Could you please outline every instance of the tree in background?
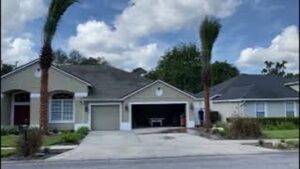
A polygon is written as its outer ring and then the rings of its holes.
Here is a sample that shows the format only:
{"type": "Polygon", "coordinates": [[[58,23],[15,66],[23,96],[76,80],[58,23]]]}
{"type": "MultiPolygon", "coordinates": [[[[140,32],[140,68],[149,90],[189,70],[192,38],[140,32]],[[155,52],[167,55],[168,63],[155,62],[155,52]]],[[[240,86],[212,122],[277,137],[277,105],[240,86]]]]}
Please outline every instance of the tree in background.
{"type": "Polygon", "coordinates": [[[286,66],[285,66],[288,62],[283,60],[282,62],[275,62],[275,63],[271,61],[267,61],[263,62],[265,63],[265,69],[264,67],[261,71],[262,74],[269,75],[274,75],[282,77],[289,78],[298,77],[299,75],[300,74],[287,73],[286,70],[286,66]]]}
{"type": "Polygon", "coordinates": [[[54,58],[53,55],[52,45],[51,44],[56,31],[60,20],[67,8],[73,4],[76,0],[52,0],[49,7],[48,12],[48,13],[44,27],[42,32],[43,34],[43,42],[40,57],[41,78],[40,99],[40,127],[41,129],[44,133],[48,131],[48,100],[49,96],[48,89],[48,83],[49,69],[51,65],[54,58]]]}
{"type": "Polygon", "coordinates": [[[1,76],[10,72],[14,70],[15,69],[15,65],[7,64],[1,64],[1,76]]]}
{"type": "Polygon", "coordinates": [[[152,79],[160,79],[182,90],[193,92],[198,92],[201,90],[201,86],[199,86],[201,79],[199,75],[201,71],[200,64],[199,50],[197,48],[195,44],[189,43],[191,44],[181,44],[174,47],[171,50],[167,51],[159,62],[156,68],[144,76],[152,79]]]}
{"type": "Polygon", "coordinates": [[[147,72],[146,70],[140,67],[134,69],[133,68],[132,73],[136,74],[140,76],[144,76],[147,72]]]}
{"type": "MultiPolygon", "coordinates": [[[[199,62],[200,58],[199,54],[200,52],[196,45],[192,43],[186,44],[181,44],[174,47],[164,55],[160,61],[155,69],[148,72],[145,77],[155,80],[160,79],[177,87],[182,90],[185,90],[192,93],[197,93],[203,90],[203,87],[201,81],[201,69],[201,65],[199,62]],[[184,78],[186,83],[181,83],[183,82],[179,78],[184,78]],[[187,57],[188,53],[191,56],[187,57]],[[186,64],[180,64],[184,62],[186,64]]],[[[211,66],[212,71],[213,75],[212,81],[212,85],[214,85],[222,82],[238,75],[239,75],[239,70],[235,66],[228,63],[226,61],[224,62],[215,61],[211,66]]]]}
{"type": "Polygon", "coordinates": [[[211,83],[211,64],[212,52],[213,46],[219,34],[221,27],[221,25],[217,19],[213,17],[205,17],[200,26],[199,32],[201,43],[201,52],[202,82],[204,90],[204,95],[205,115],[204,125],[207,129],[211,127],[210,112],[209,91],[211,83]]]}
{"type": "Polygon", "coordinates": [[[88,57],[88,58],[82,55],[79,51],[75,50],[71,51],[69,55],[65,52],[60,49],[59,49],[54,52],[54,64],[57,65],[109,65],[109,63],[102,57],[92,58],[94,57],[88,57]]]}
{"type": "Polygon", "coordinates": [[[212,81],[212,85],[215,85],[225,81],[229,79],[238,75],[239,75],[239,70],[233,65],[226,62],[227,61],[223,62],[216,61],[211,65],[212,75],[213,75],[211,79],[212,81]]]}

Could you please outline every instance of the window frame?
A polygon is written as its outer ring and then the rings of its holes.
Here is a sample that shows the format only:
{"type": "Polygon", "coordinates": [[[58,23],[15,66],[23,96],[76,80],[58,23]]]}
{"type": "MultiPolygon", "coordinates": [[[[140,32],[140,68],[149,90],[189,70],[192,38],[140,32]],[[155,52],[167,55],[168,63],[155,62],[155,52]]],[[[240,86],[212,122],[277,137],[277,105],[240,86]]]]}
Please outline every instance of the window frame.
{"type": "Polygon", "coordinates": [[[287,114],[287,106],[288,108],[287,104],[290,103],[288,102],[293,103],[293,117],[296,117],[296,103],[293,101],[286,101],[285,104],[285,113],[286,117],[288,117],[287,114]]]}
{"type": "Polygon", "coordinates": [[[74,96],[72,99],[52,99],[52,94],[49,100],[49,109],[48,107],[49,113],[49,117],[48,119],[49,123],[74,123],[75,121],[75,100],[74,96]],[[58,100],[63,103],[60,103],[62,104],[61,109],[61,119],[59,120],[52,120],[52,100],[58,100]],[[66,100],[71,100],[72,102],[72,119],[70,120],[63,120],[63,116],[64,112],[63,110],[64,108],[63,104],[64,104],[63,101],[66,100]]]}
{"type": "Polygon", "coordinates": [[[256,102],[255,105],[255,117],[258,118],[263,118],[267,117],[267,103],[265,102],[256,102]],[[258,104],[263,104],[264,106],[264,116],[262,117],[258,117],[257,115],[257,111],[258,113],[257,109],[258,105],[257,107],[258,104]]]}

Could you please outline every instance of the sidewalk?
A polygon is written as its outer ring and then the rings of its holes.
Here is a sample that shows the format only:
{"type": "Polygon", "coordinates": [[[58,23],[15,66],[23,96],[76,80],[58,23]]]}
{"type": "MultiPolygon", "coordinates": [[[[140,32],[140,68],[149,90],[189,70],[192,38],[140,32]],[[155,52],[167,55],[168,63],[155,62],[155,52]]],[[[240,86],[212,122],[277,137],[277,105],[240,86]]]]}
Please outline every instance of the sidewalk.
{"type": "MultiPolygon", "coordinates": [[[[77,145],[54,145],[52,146],[42,146],[42,149],[46,147],[52,150],[56,150],[65,149],[63,150],[68,149],[73,149],[79,146],[77,145]]],[[[1,150],[4,150],[15,149],[15,147],[1,147],[1,150]]]]}

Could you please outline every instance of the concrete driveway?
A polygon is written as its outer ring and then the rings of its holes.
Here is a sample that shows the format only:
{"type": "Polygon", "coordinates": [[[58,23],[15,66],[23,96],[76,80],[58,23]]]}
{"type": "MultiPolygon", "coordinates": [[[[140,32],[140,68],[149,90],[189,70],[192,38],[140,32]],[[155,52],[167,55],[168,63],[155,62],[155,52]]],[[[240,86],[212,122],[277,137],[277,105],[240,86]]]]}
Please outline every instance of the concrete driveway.
{"type": "Polygon", "coordinates": [[[273,152],[277,152],[277,150],[268,149],[247,145],[243,145],[237,142],[231,141],[223,141],[211,140],[191,134],[185,133],[170,133],[148,134],[141,134],[144,133],[138,130],[136,131],[91,131],[77,148],[50,158],[46,160],[76,160],[99,159],[105,159],[144,158],[167,157],[185,156],[206,155],[245,154],[251,154],[273,152]]]}

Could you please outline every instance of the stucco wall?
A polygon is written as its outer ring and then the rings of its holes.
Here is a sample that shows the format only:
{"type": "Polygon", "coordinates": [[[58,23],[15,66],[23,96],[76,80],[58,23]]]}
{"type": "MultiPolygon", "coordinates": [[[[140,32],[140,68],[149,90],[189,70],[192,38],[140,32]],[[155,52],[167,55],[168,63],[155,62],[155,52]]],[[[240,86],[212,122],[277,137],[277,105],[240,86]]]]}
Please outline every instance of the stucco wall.
{"type": "MultiPolygon", "coordinates": [[[[36,63],[19,71],[15,73],[1,79],[1,92],[5,97],[9,95],[13,90],[23,90],[28,92],[31,94],[30,103],[30,125],[39,125],[39,105],[40,82],[40,78],[35,76],[35,71],[39,68],[39,64],[36,63]]],[[[49,71],[49,89],[48,87],[49,92],[58,91],[68,91],[74,93],[87,93],[88,89],[87,85],[80,81],[62,72],[51,67],[49,71]]],[[[84,105],[79,101],[79,97],[75,101],[75,123],[82,123],[84,119],[84,105]]],[[[7,123],[6,113],[2,115],[2,112],[7,112],[8,106],[5,106],[6,102],[3,102],[5,105],[1,105],[1,116],[6,117],[2,119],[2,124],[7,123]]],[[[61,123],[59,126],[65,127],[61,123]]],[[[66,126],[70,126],[70,124],[66,124],[66,126]]],[[[10,107],[9,112],[10,114],[10,107]]]]}
{"type": "Polygon", "coordinates": [[[10,109],[11,105],[11,96],[9,95],[3,95],[3,97],[1,97],[1,124],[2,126],[9,125],[10,125],[11,121],[11,107],[10,109]]]}
{"type": "Polygon", "coordinates": [[[195,118],[192,110],[190,110],[190,105],[193,104],[194,99],[180,92],[179,92],[172,88],[160,82],[157,82],[151,86],[131,96],[124,100],[122,107],[123,111],[122,120],[122,122],[129,122],[129,108],[128,110],[124,109],[127,104],[129,107],[129,103],[140,102],[138,103],[145,102],[186,102],[188,103],[189,115],[189,121],[194,121],[195,118]],[[164,93],[160,96],[156,96],[156,90],[159,86],[163,92],[164,93]]]}
{"type": "MultiPolygon", "coordinates": [[[[286,101],[266,101],[264,102],[266,107],[267,113],[267,117],[286,117],[286,101]]],[[[254,117],[256,116],[256,112],[255,107],[256,102],[246,102],[244,109],[245,115],[249,117],[254,117]]],[[[299,113],[299,102],[295,101],[294,101],[296,108],[296,114],[298,117],[299,113]]]]}
{"type": "MultiPolygon", "coordinates": [[[[24,90],[31,93],[39,93],[40,91],[40,78],[36,77],[34,75],[36,71],[39,67],[38,63],[36,63],[22,70],[1,79],[1,93],[11,90],[19,89],[24,90]]],[[[87,85],[71,77],[52,68],[50,68],[49,73],[49,92],[56,90],[64,90],[74,92],[87,92],[87,85]]]]}
{"type": "Polygon", "coordinates": [[[240,105],[243,103],[239,102],[226,102],[222,103],[212,103],[211,106],[211,110],[216,111],[218,111],[221,115],[221,117],[222,121],[226,121],[226,118],[231,117],[236,115],[243,116],[243,107],[240,105]]]}
{"type": "Polygon", "coordinates": [[[74,124],[72,123],[49,123],[49,128],[53,129],[66,130],[70,130],[74,129],[74,124]]]}

